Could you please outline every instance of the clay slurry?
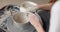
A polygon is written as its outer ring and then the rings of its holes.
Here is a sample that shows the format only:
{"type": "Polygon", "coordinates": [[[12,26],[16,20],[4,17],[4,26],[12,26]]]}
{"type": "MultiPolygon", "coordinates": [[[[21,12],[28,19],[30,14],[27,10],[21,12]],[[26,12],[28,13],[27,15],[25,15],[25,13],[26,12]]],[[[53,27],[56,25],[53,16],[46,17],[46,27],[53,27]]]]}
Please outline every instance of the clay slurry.
{"type": "Polygon", "coordinates": [[[28,22],[27,15],[28,14],[22,13],[16,13],[13,17],[14,21],[18,23],[24,23],[28,22]]]}

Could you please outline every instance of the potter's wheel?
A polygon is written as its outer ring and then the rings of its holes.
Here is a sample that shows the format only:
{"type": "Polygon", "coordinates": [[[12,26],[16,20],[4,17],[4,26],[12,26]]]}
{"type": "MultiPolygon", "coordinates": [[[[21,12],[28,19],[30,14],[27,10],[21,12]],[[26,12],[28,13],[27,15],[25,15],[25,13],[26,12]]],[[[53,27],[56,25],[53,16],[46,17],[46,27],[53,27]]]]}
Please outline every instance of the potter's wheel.
{"type": "Polygon", "coordinates": [[[11,17],[12,16],[8,17],[7,22],[7,27],[10,32],[32,32],[36,29],[29,23],[28,23],[22,26],[23,25],[18,26],[12,23],[14,22],[12,21],[11,17]]]}

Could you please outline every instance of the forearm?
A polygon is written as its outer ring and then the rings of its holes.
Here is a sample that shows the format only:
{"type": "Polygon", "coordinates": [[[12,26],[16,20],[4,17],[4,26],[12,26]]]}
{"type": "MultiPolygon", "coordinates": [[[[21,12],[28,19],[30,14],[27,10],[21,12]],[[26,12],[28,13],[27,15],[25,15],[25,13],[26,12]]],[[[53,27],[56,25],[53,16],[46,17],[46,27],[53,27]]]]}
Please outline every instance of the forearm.
{"type": "Polygon", "coordinates": [[[38,32],[45,32],[41,24],[38,23],[34,26],[37,31],[38,32]]]}
{"type": "Polygon", "coordinates": [[[50,10],[53,3],[49,3],[49,4],[38,5],[39,8],[47,10],[50,10]]]}
{"type": "Polygon", "coordinates": [[[38,17],[34,14],[30,14],[29,17],[30,23],[34,26],[37,31],[38,32],[44,32],[44,30],[40,22],[42,21],[38,19],[40,18],[36,18],[38,17]]]}

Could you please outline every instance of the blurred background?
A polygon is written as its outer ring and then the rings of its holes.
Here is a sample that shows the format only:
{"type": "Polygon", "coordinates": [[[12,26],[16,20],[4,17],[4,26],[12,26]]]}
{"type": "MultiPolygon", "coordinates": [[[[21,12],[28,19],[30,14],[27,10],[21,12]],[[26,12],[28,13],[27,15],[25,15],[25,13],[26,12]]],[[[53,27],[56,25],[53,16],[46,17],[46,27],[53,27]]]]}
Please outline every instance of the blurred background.
{"type": "Polygon", "coordinates": [[[38,4],[44,4],[49,2],[49,0],[0,0],[0,9],[4,6],[10,4],[18,5],[19,6],[21,2],[26,1],[32,1],[38,4]]]}

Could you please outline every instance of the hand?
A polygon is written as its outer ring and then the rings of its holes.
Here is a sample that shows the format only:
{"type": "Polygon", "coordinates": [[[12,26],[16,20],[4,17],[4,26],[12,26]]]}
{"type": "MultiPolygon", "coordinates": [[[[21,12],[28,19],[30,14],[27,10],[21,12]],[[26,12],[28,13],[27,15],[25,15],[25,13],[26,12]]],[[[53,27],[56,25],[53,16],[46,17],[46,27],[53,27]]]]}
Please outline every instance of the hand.
{"type": "Polygon", "coordinates": [[[32,13],[30,13],[29,16],[30,23],[34,26],[39,26],[40,25],[39,18],[35,15],[32,13]]]}
{"type": "Polygon", "coordinates": [[[44,32],[44,30],[42,26],[39,21],[39,17],[38,19],[37,16],[31,13],[30,12],[29,17],[30,23],[33,25],[38,32],[44,32]]]}

